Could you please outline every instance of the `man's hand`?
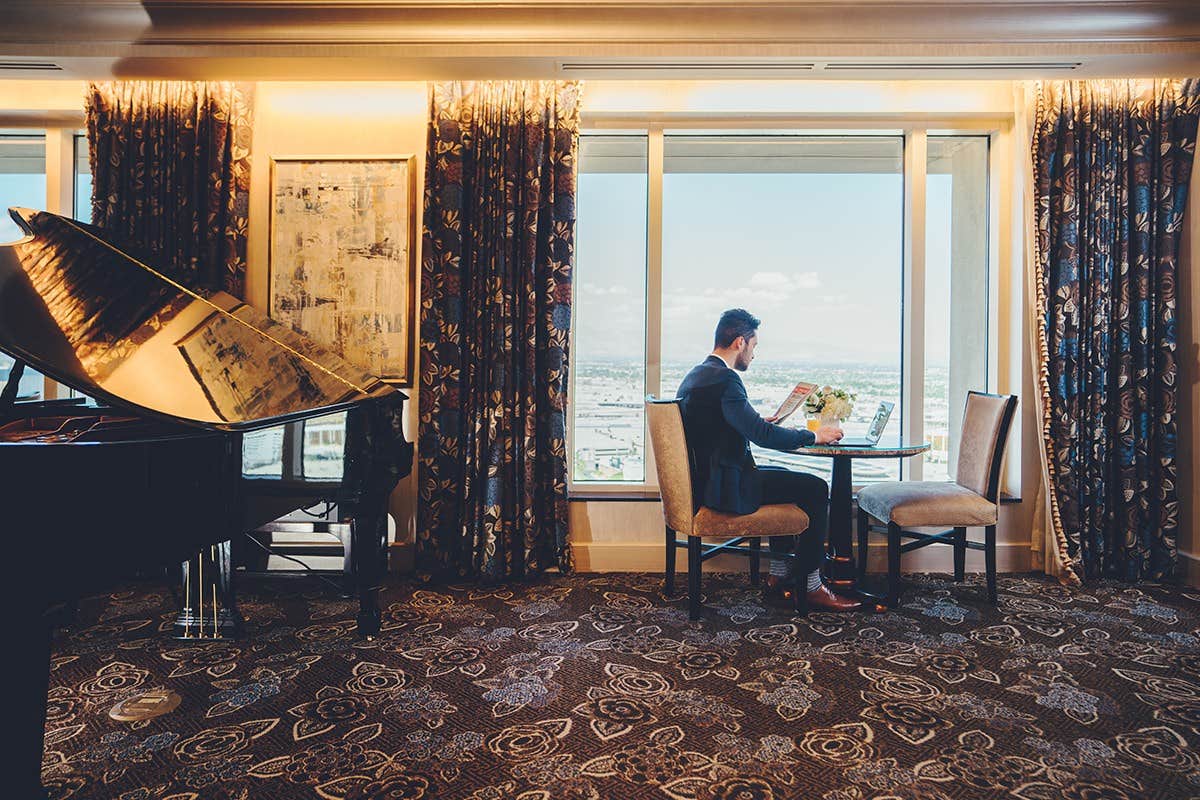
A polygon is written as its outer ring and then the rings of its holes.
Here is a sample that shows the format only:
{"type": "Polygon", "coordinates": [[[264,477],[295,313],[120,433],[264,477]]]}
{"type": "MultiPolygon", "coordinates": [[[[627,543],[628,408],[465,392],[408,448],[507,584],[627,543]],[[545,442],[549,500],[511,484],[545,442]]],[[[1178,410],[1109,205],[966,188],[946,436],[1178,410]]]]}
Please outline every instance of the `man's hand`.
{"type": "Polygon", "coordinates": [[[774,424],[778,423],[779,417],[775,415],[763,417],[764,421],[769,423],[774,424]]]}
{"type": "Polygon", "coordinates": [[[832,426],[821,426],[815,432],[815,444],[819,445],[836,444],[843,436],[843,432],[840,427],[832,426]]]}

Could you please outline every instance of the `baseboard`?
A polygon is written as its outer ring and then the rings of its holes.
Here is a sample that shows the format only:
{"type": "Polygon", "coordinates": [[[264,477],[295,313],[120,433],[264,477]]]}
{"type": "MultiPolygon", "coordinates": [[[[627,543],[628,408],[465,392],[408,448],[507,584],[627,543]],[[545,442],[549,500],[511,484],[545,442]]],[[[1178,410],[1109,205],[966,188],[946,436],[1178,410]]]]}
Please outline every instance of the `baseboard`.
{"type": "MultiPolygon", "coordinates": [[[[576,570],[583,572],[645,572],[662,571],[664,564],[664,544],[648,542],[582,542],[573,544],[572,548],[576,570]]],[[[953,552],[948,546],[935,545],[903,556],[902,567],[905,572],[951,572],[953,568],[953,552]]],[[[997,544],[997,571],[1002,572],[1026,572],[1030,570],[1030,542],[1007,542],[997,544]]],[[[704,571],[725,572],[744,571],[748,563],[744,557],[722,554],[704,563],[704,571]]],[[[871,542],[868,551],[868,572],[881,572],[886,570],[886,542],[871,542]]],[[[965,569],[969,572],[984,572],[983,552],[969,550],[965,569]]],[[[677,571],[687,571],[687,551],[680,548],[677,552],[677,571]]]]}
{"type": "Polygon", "coordinates": [[[1179,550],[1180,577],[1188,587],[1200,587],[1200,554],[1196,554],[1179,550]]]}
{"type": "Polygon", "coordinates": [[[411,574],[414,569],[415,546],[411,542],[390,542],[388,564],[390,573],[399,574],[411,574]]]}
{"type": "MultiPolygon", "coordinates": [[[[664,544],[656,542],[581,542],[572,544],[575,567],[579,572],[660,572],[664,565],[664,544]]],[[[935,545],[916,552],[904,554],[901,567],[907,572],[950,572],[953,568],[952,552],[948,546],[935,545]]],[[[997,568],[999,572],[1026,572],[1030,570],[1030,542],[1006,542],[997,544],[997,568]]],[[[394,574],[411,574],[414,566],[414,545],[406,541],[390,544],[389,569],[394,574]]],[[[738,572],[746,569],[747,559],[734,555],[719,555],[704,563],[704,571],[723,572],[738,572]]],[[[886,543],[873,541],[868,548],[868,570],[874,572],[886,571],[886,543]]],[[[983,552],[968,551],[966,567],[968,572],[984,572],[983,552]]],[[[679,549],[676,554],[678,571],[687,571],[687,550],[679,549]]],[[[1192,560],[1190,573],[1200,580],[1200,557],[1180,553],[1192,560]]]]}

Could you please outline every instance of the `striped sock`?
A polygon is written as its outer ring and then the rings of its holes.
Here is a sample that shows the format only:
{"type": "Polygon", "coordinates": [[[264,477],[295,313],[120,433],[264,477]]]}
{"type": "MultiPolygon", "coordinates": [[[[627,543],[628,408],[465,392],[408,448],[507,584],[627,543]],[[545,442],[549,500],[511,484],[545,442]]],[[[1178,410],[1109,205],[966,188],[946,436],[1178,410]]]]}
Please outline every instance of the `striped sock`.
{"type": "Polygon", "coordinates": [[[815,591],[821,587],[821,578],[819,570],[814,570],[807,575],[807,591],[810,592],[815,591]]]}
{"type": "Polygon", "coordinates": [[[769,565],[769,575],[779,578],[785,578],[788,574],[788,564],[786,561],[779,559],[771,559],[769,565]]]}

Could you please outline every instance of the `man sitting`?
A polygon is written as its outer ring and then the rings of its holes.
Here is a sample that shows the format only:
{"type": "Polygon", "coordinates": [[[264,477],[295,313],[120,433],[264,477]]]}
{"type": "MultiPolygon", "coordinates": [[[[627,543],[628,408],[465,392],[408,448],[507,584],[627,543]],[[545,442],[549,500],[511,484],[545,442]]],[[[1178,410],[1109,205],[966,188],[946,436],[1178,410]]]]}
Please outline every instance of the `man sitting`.
{"type": "MultiPolygon", "coordinates": [[[[843,435],[837,427],[822,427],[815,432],[778,426],[773,418],[763,419],[751,406],[738,372],[746,371],[754,359],[760,321],[744,309],[725,310],[716,327],[713,353],[688,373],[677,392],[693,465],[693,495],[698,505],[733,514],[751,514],[764,504],[796,503],[810,518],[809,528],[798,536],[779,536],[769,539],[772,552],[795,552],[806,573],[804,589],[810,606],[838,612],[857,609],[861,603],[837,595],[822,583],[819,568],[824,551],[828,522],[829,485],[819,476],[777,467],[757,467],[748,443],[786,452],[808,445],[836,443],[843,435]]],[[[764,598],[769,604],[790,607],[795,580],[785,561],[772,559],[764,598]]]]}

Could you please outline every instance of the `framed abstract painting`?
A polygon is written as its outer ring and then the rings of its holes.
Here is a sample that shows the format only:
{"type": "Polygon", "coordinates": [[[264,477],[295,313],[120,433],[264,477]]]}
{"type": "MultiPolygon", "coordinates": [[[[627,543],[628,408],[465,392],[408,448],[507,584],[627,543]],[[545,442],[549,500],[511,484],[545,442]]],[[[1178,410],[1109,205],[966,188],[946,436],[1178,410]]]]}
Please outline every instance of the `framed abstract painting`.
{"type": "Polygon", "coordinates": [[[271,214],[268,265],[269,315],[383,380],[400,385],[412,385],[415,347],[415,155],[389,156],[273,157],[271,161],[271,214]]]}

